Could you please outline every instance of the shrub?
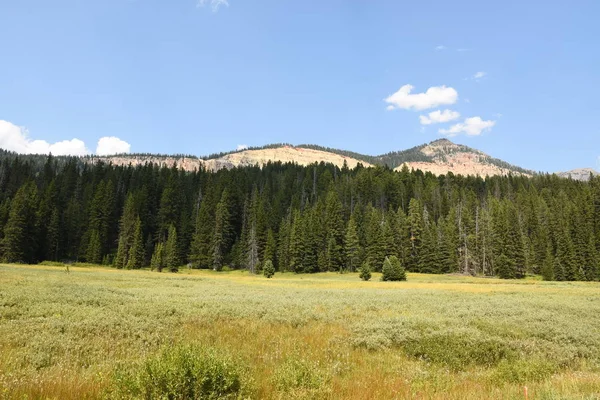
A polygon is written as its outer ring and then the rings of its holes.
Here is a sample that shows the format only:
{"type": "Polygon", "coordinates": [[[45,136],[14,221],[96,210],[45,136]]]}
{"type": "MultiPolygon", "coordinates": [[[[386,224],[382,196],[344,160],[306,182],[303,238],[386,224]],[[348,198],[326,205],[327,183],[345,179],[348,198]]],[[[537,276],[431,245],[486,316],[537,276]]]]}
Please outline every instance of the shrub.
{"type": "Polygon", "coordinates": [[[371,269],[368,263],[366,262],[365,262],[360,269],[359,273],[360,271],[359,277],[364,281],[369,281],[371,278],[371,269]]]}
{"type": "Polygon", "coordinates": [[[279,391],[286,394],[285,398],[321,398],[326,397],[324,391],[329,380],[329,376],[326,371],[321,368],[318,362],[313,361],[295,356],[291,356],[275,371],[274,378],[274,383],[279,391]]]}
{"type": "Polygon", "coordinates": [[[202,348],[193,346],[179,346],[166,350],[156,357],[147,360],[135,370],[128,373],[117,371],[113,377],[118,388],[116,397],[155,399],[216,399],[239,398],[242,391],[242,383],[239,371],[234,362],[229,358],[211,349],[202,348]]]}
{"type": "Polygon", "coordinates": [[[383,264],[382,273],[382,281],[406,281],[406,274],[404,269],[401,265],[399,259],[395,256],[386,257],[386,258],[383,264]]]}
{"type": "Polygon", "coordinates": [[[266,260],[263,267],[263,273],[266,278],[272,278],[275,273],[275,269],[273,264],[271,260],[266,260]]]}
{"type": "Polygon", "coordinates": [[[524,384],[522,383],[544,381],[557,371],[557,366],[548,360],[536,359],[525,359],[513,361],[505,360],[501,361],[491,378],[499,384],[502,384],[506,382],[524,384]]]}

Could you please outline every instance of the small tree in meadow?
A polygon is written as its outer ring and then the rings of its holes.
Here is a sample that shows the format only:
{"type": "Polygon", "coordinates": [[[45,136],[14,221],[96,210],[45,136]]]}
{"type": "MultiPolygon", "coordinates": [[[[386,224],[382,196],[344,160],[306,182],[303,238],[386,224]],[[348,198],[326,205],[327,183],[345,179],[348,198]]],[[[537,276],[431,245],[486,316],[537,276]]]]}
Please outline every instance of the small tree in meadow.
{"type": "Polygon", "coordinates": [[[275,269],[272,261],[270,260],[266,260],[263,267],[263,273],[266,278],[270,278],[274,276],[275,272],[275,269]]]}
{"type": "Polygon", "coordinates": [[[390,256],[385,259],[383,264],[382,271],[382,281],[406,281],[406,273],[399,260],[396,256],[390,256]]]}
{"type": "Polygon", "coordinates": [[[151,260],[151,268],[152,270],[156,270],[161,273],[165,265],[164,260],[164,244],[160,241],[156,246],[153,254],[151,260]]]}
{"type": "Polygon", "coordinates": [[[364,281],[369,281],[371,278],[371,269],[368,263],[369,262],[364,262],[360,269],[359,278],[364,281]]]}

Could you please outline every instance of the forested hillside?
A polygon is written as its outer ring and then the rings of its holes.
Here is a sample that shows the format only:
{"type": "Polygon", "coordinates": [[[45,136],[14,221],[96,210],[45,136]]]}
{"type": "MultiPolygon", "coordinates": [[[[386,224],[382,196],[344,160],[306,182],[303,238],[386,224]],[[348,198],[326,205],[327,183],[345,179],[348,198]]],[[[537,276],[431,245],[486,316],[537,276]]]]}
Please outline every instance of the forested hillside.
{"type": "Polygon", "coordinates": [[[120,268],[150,267],[175,271],[182,265],[220,270],[225,267],[258,271],[265,260],[271,260],[279,271],[311,272],[355,270],[364,263],[379,271],[386,256],[395,254],[408,270],[429,273],[467,273],[519,278],[533,272],[555,280],[594,280],[599,277],[598,254],[600,247],[600,178],[594,177],[586,183],[549,175],[523,176],[468,177],[392,170],[387,167],[357,168],[351,170],[323,163],[305,167],[294,164],[269,163],[263,168],[251,167],[191,172],[149,165],[133,167],[83,163],[76,158],[33,157],[2,153],[0,168],[0,259],[9,262],[37,263],[44,260],[97,262],[120,268]]]}

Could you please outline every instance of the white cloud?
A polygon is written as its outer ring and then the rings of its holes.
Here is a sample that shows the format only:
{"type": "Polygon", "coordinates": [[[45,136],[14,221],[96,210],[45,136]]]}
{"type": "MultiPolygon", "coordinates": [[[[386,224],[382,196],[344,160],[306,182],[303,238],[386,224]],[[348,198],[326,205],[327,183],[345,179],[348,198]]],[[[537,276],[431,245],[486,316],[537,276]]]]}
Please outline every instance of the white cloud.
{"type": "Polygon", "coordinates": [[[490,130],[494,126],[496,122],[491,120],[484,121],[480,117],[476,117],[466,118],[464,122],[456,124],[452,126],[448,129],[440,129],[439,133],[452,137],[462,133],[472,136],[479,136],[482,132],[490,130]]]}
{"type": "Polygon", "coordinates": [[[455,104],[458,98],[458,93],[454,88],[444,86],[430,87],[426,92],[422,93],[410,94],[414,87],[409,84],[403,86],[395,93],[386,98],[384,101],[390,105],[386,109],[394,108],[410,110],[423,110],[443,105],[455,104]]]}
{"type": "Polygon", "coordinates": [[[446,49],[446,46],[442,45],[439,45],[435,47],[436,52],[437,51],[441,51],[446,49]]]}
{"type": "Polygon", "coordinates": [[[96,152],[96,154],[102,156],[120,154],[129,153],[131,148],[130,144],[116,137],[102,137],[98,142],[96,152]]]}
{"type": "Polygon", "coordinates": [[[197,4],[197,7],[203,7],[209,3],[213,12],[218,12],[220,7],[223,6],[229,7],[229,3],[228,0],[199,0],[197,4]]]}
{"type": "Polygon", "coordinates": [[[480,72],[476,72],[473,76],[473,79],[480,79],[487,75],[487,73],[482,71],[478,71],[480,72]]]}
{"type": "MultiPolygon", "coordinates": [[[[65,140],[50,144],[44,140],[34,140],[29,137],[29,132],[24,128],[15,125],[8,121],[0,120],[0,148],[11,151],[23,154],[41,154],[66,155],[81,156],[91,154],[90,150],[86,146],[82,140],[76,138],[69,140],[65,140]]],[[[104,155],[130,152],[130,144],[115,137],[103,137],[98,142],[97,150],[96,151],[98,155],[104,155]]]]}
{"type": "Polygon", "coordinates": [[[392,105],[388,105],[386,108],[387,111],[391,111],[395,109],[396,108],[392,105]]]}
{"type": "Polygon", "coordinates": [[[428,125],[432,124],[443,123],[455,120],[459,118],[460,114],[459,112],[446,109],[447,110],[441,111],[439,110],[431,112],[426,116],[424,115],[419,116],[420,122],[423,125],[428,125]]]}
{"type": "Polygon", "coordinates": [[[237,145],[237,151],[240,151],[245,150],[249,147],[248,146],[244,144],[239,144],[241,145],[237,145]]]}
{"type": "Polygon", "coordinates": [[[54,155],[84,155],[89,154],[89,150],[85,147],[85,143],[78,139],[65,140],[51,144],[43,140],[33,140],[29,138],[28,131],[7,121],[0,120],[0,148],[24,154],[47,154],[51,153],[54,155]]]}

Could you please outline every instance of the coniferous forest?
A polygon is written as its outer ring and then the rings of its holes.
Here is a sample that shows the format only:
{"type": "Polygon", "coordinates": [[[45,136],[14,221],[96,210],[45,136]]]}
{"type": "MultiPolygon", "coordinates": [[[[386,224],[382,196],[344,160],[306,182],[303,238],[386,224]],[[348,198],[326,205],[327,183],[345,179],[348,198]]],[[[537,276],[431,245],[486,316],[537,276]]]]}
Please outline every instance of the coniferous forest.
{"type": "Polygon", "coordinates": [[[79,158],[23,156],[2,152],[0,167],[0,261],[33,264],[44,261],[83,262],[109,265],[125,269],[150,268],[160,271],[177,271],[181,266],[216,269],[246,269],[257,274],[268,259],[278,271],[305,273],[325,271],[357,271],[363,266],[381,272],[386,257],[395,256],[407,271],[429,273],[462,273],[522,279],[526,274],[539,274],[548,280],[597,280],[600,276],[600,178],[593,177],[586,183],[550,175],[493,177],[436,176],[418,171],[394,171],[386,167],[348,169],[322,163],[306,167],[278,163],[213,172],[202,170],[193,173],[149,164],[137,168],[85,163],[79,158]]]}

